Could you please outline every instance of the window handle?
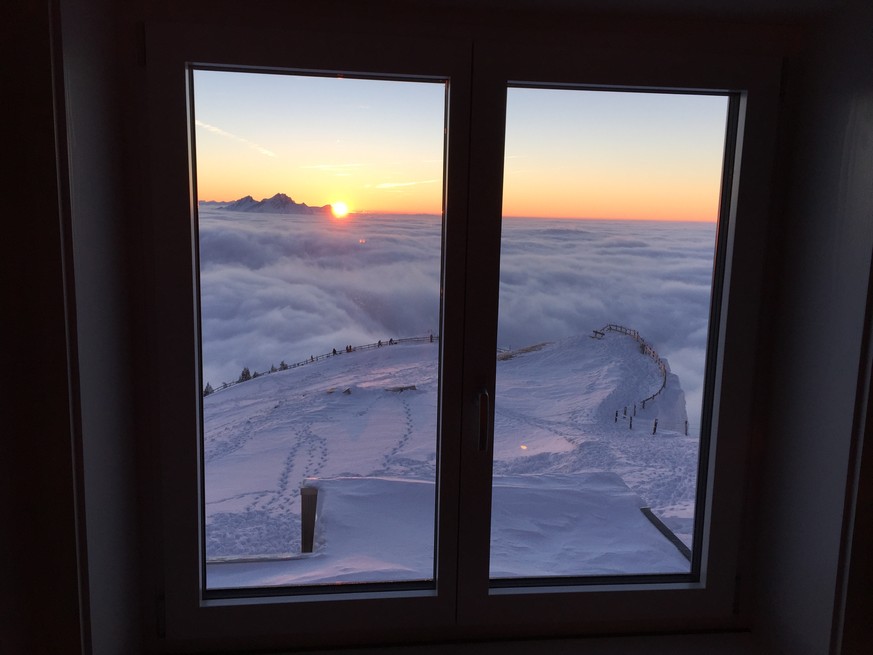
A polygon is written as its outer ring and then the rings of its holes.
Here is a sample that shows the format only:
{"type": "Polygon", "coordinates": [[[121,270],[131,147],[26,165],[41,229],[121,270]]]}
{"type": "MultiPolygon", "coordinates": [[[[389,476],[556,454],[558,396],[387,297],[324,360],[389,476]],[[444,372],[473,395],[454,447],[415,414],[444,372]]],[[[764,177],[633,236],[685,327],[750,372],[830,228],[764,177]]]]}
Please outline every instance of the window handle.
{"type": "Polygon", "coordinates": [[[487,450],[490,431],[490,397],[487,388],[483,387],[478,396],[479,418],[479,426],[478,445],[479,451],[483,452],[487,450]]]}

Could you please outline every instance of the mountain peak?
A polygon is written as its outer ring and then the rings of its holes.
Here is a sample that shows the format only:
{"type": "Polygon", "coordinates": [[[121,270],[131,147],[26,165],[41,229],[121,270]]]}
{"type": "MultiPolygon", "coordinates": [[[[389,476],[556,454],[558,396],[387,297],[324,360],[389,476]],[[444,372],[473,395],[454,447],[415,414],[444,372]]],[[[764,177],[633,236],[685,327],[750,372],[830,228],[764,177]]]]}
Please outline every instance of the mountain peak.
{"type": "Polygon", "coordinates": [[[330,205],[319,207],[311,207],[304,203],[298,203],[286,194],[280,192],[271,197],[256,202],[250,194],[226,205],[223,209],[233,211],[280,214],[328,214],[332,211],[330,205]]]}

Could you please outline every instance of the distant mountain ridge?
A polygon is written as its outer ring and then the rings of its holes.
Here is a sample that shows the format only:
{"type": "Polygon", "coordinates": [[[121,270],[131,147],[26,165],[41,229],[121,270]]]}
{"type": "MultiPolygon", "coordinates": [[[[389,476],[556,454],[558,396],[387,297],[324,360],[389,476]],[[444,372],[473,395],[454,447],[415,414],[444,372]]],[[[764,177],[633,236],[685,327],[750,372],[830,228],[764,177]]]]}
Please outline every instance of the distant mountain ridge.
{"type": "Polygon", "coordinates": [[[215,201],[200,201],[201,205],[232,211],[279,214],[301,214],[308,215],[331,214],[331,206],[311,207],[304,203],[298,203],[284,193],[278,193],[271,197],[257,201],[250,195],[228,203],[223,203],[215,201]]]}

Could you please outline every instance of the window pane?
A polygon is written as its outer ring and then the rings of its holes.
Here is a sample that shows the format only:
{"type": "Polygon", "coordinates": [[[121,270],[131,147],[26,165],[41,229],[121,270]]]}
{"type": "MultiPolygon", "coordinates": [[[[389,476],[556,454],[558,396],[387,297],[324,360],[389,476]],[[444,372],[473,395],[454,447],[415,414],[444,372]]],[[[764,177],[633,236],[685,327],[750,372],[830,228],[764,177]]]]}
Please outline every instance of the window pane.
{"type": "Polygon", "coordinates": [[[611,576],[689,573],[691,565],[712,282],[728,103],[725,96],[527,88],[508,89],[496,388],[490,573],[493,579],[563,576],[611,576]]]}
{"type": "Polygon", "coordinates": [[[444,138],[446,83],[197,70],[193,72],[203,396],[202,433],[204,543],[207,589],[433,580],[444,138]]]}

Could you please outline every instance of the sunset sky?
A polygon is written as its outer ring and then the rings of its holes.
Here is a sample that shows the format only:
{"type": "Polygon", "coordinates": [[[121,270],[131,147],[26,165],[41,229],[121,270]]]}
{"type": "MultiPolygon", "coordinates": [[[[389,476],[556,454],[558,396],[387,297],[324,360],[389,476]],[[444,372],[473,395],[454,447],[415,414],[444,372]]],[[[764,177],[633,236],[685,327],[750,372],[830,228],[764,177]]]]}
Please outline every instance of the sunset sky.
{"type": "MultiPolygon", "coordinates": [[[[198,199],[232,201],[249,194],[258,200],[281,192],[311,206],[345,202],[351,212],[438,214],[441,210],[445,84],[434,82],[403,82],[208,71],[194,71],[198,199]]],[[[689,220],[716,220],[727,107],[726,97],[512,88],[508,92],[503,213],[507,216],[689,220]]]]}

